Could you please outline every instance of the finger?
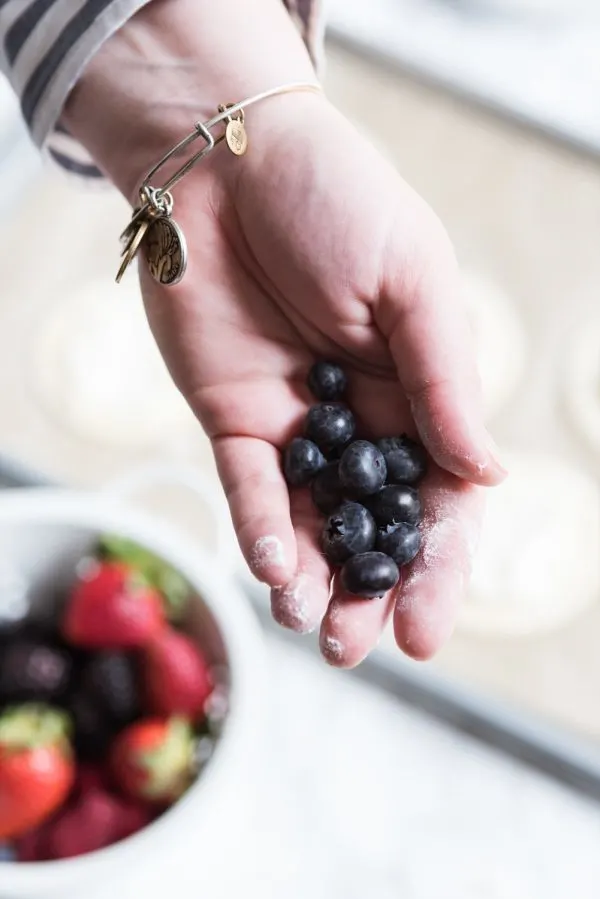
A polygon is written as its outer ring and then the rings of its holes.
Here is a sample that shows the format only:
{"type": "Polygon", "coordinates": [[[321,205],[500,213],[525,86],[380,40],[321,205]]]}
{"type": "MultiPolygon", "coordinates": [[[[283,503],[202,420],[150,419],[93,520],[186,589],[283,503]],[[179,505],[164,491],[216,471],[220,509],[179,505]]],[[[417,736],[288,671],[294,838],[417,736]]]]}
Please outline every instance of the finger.
{"type": "Polygon", "coordinates": [[[460,296],[460,284],[457,269],[450,250],[442,248],[438,253],[439,265],[433,266],[410,288],[405,281],[395,284],[382,304],[380,326],[388,336],[391,350],[402,386],[409,400],[414,419],[422,439],[436,462],[442,467],[458,476],[479,484],[494,485],[502,481],[507,473],[495,456],[497,452],[484,424],[481,387],[475,361],[472,332],[460,296]]]}
{"type": "Polygon", "coordinates": [[[331,573],[329,564],[319,548],[323,519],[318,513],[313,504],[308,490],[293,490],[291,496],[291,514],[296,538],[298,566],[294,577],[287,583],[282,586],[273,588],[271,592],[271,604],[273,617],[280,625],[300,633],[309,633],[315,630],[321,622],[329,601],[331,573]]]}
{"type": "Polygon", "coordinates": [[[288,489],[282,474],[279,454],[275,447],[262,440],[248,437],[223,437],[212,440],[218,470],[227,498],[241,550],[253,574],[261,581],[272,587],[288,583],[295,574],[297,566],[296,541],[291,521],[288,489]]]}
{"type": "Polygon", "coordinates": [[[484,508],[485,490],[438,469],[424,481],[422,495],[425,511],[422,527],[423,538],[420,553],[408,568],[398,593],[394,617],[395,637],[399,647],[414,659],[428,659],[440,648],[452,632],[459,604],[469,579],[480,532],[484,508]]]}
{"type": "Polygon", "coordinates": [[[320,647],[322,655],[328,663],[336,667],[351,668],[359,664],[377,644],[394,608],[394,594],[391,592],[380,598],[370,600],[358,599],[345,591],[337,574],[333,583],[332,598],[321,626],[320,637],[320,647]]]}

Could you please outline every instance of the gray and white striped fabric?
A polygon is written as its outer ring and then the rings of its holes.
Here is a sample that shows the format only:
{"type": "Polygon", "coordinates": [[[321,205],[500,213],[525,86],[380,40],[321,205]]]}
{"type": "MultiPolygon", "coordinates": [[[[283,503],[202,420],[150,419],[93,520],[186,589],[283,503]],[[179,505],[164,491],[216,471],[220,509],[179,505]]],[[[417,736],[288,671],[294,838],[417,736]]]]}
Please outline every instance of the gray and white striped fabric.
{"type": "MultiPolygon", "coordinates": [[[[105,40],[150,0],[0,0],[0,70],[6,74],[20,100],[22,114],[36,144],[41,147],[45,145],[53,158],[66,169],[77,174],[90,177],[99,177],[100,173],[85,154],[69,136],[59,122],[61,112],[68,95],[87,63],[105,40]]],[[[318,24],[314,0],[284,0],[310,47],[318,38],[318,24]]]]}

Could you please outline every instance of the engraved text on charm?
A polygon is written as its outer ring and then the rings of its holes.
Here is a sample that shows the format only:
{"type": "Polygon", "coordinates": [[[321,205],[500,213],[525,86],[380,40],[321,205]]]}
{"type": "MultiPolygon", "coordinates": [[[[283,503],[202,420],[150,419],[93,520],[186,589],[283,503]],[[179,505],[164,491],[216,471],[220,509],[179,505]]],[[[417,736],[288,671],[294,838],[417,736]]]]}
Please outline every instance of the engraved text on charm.
{"type": "Polygon", "coordinates": [[[155,219],[150,226],[144,241],[144,250],[149,269],[152,276],[157,282],[167,285],[173,285],[178,283],[184,275],[187,263],[187,250],[185,238],[179,226],[168,216],[162,216],[155,219]]]}
{"type": "Polygon", "coordinates": [[[243,121],[239,119],[230,119],[227,124],[225,135],[227,144],[230,150],[236,155],[241,156],[246,153],[248,146],[248,142],[247,133],[245,129],[243,121]]]}

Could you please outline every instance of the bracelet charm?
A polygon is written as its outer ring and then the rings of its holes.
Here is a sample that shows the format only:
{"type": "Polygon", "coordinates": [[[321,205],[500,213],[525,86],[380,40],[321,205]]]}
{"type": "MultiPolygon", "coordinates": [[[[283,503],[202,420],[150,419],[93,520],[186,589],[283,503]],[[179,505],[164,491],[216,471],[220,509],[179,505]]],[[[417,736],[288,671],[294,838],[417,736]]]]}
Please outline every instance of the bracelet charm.
{"type": "Polygon", "coordinates": [[[273,96],[294,91],[321,92],[321,87],[315,83],[294,82],[271,89],[235,104],[219,105],[217,115],[204,123],[197,122],[192,133],[186,136],[157,163],[146,176],[139,191],[139,205],[134,208],[131,219],[121,236],[122,245],[121,262],[116,278],[118,284],[141,247],[151,275],[160,284],[171,286],[180,282],[186,271],[188,254],[185,236],[181,228],[172,218],[174,200],[170,190],[220,143],[225,141],[230,151],[236,156],[243,156],[248,148],[248,138],[245,126],[244,108],[273,96]],[[204,140],[204,147],[195,152],[159,189],[151,185],[155,175],[168,163],[198,139],[204,140]],[[225,130],[215,138],[211,132],[216,126],[225,123],[225,130]]]}

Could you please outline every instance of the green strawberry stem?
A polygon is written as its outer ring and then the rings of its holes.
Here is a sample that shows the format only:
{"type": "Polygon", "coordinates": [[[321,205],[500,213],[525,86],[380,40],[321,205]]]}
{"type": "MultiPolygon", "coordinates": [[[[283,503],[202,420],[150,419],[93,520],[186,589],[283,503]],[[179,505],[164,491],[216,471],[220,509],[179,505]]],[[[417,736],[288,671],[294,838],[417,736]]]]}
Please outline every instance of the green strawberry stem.
{"type": "Polygon", "coordinates": [[[164,741],[160,745],[139,754],[139,760],[149,777],[143,790],[150,799],[168,794],[174,799],[179,797],[189,786],[193,773],[193,764],[194,744],[191,726],[185,719],[175,717],[170,720],[167,727],[164,741]]]}
{"type": "Polygon", "coordinates": [[[3,749],[17,752],[38,747],[65,743],[71,729],[69,716],[64,712],[42,704],[35,704],[31,703],[7,708],[0,716],[0,745],[3,749]]]}
{"type": "Polygon", "coordinates": [[[112,534],[108,534],[101,537],[99,551],[102,558],[122,562],[137,570],[148,584],[161,593],[165,601],[167,616],[171,621],[177,622],[183,619],[192,590],[185,578],[174,568],[150,551],[131,540],[112,534]]]}

